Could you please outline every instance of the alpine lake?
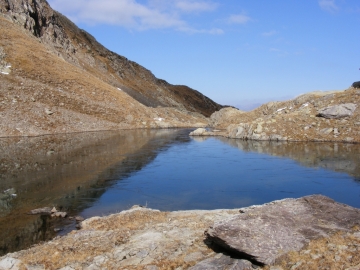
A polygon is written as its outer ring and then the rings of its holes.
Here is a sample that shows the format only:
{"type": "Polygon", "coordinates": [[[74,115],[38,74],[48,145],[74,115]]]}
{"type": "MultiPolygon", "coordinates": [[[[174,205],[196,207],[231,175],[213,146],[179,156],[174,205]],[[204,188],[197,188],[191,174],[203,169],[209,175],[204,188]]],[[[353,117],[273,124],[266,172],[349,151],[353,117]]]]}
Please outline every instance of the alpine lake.
{"type": "Polygon", "coordinates": [[[67,212],[69,216],[81,216],[85,218],[116,213],[136,205],[167,211],[198,209],[223,209],[244,207],[286,198],[296,198],[313,194],[322,194],[342,203],[360,208],[360,144],[297,142],[269,142],[247,141],[214,137],[189,137],[190,129],[166,129],[164,130],[131,130],[66,134],[31,137],[0,138],[0,255],[26,248],[34,244],[47,240],[75,229],[76,223],[73,219],[54,218],[44,215],[28,215],[31,210],[44,207],[55,207],[59,210],[67,212]]]}

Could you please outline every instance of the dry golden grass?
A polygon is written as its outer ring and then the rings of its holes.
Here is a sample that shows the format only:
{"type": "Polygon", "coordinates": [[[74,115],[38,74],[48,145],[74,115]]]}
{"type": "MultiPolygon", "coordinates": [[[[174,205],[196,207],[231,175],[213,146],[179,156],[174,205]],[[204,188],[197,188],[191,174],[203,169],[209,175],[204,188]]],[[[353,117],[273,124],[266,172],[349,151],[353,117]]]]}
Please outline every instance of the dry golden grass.
{"type": "MultiPolygon", "coordinates": [[[[322,238],[314,240],[307,244],[301,251],[295,252],[291,252],[279,259],[276,263],[276,265],[280,265],[284,269],[295,269],[294,265],[301,263],[296,269],[316,270],[321,269],[337,270],[346,269],[351,267],[360,265],[360,236],[354,236],[354,232],[360,232],[359,227],[355,227],[351,233],[343,232],[339,232],[335,233],[328,238],[322,238]]],[[[266,270],[270,269],[270,267],[265,267],[266,270]]]]}
{"type": "Polygon", "coordinates": [[[359,105],[351,117],[340,119],[326,119],[322,117],[316,117],[318,110],[330,106],[348,103],[360,104],[360,92],[352,87],[344,91],[340,91],[327,96],[312,94],[308,94],[293,100],[265,104],[249,112],[244,113],[239,116],[235,116],[224,119],[215,127],[225,129],[231,124],[236,126],[240,123],[247,123],[253,125],[253,130],[255,130],[258,123],[261,123],[263,131],[268,135],[273,134],[277,134],[287,138],[292,141],[307,141],[311,140],[322,141],[343,141],[347,138],[353,138],[352,142],[360,142],[360,110],[359,105]],[[335,135],[333,131],[327,134],[320,131],[327,128],[337,128],[340,133],[335,135]],[[276,111],[283,108],[288,108],[280,111],[276,111]],[[307,104],[307,106],[302,105],[307,104]]]}
{"type": "Polygon", "coordinates": [[[108,216],[106,219],[99,219],[95,218],[90,220],[89,222],[84,225],[85,229],[89,227],[92,229],[104,231],[113,230],[123,229],[132,230],[141,230],[146,226],[155,223],[165,222],[167,219],[168,212],[152,211],[151,212],[147,211],[136,211],[131,212],[125,212],[120,215],[116,214],[108,216]]]}
{"type": "MultiPolygon", "coordinates": [[[[110,80],[121,80],[110,67],[104,74],[96,65],[91,67],[85,61],[81,61],[83,55],[80,48],[78,52],[79,58],[79,65],[72,64],[61,59],[52,48],[33,36],[25,30],[0,16],[0,45],[6,53],[6,61],[12,65],[10,75],[0,75],[2,81],[0,95],[0,112],[4,113],[5,118],[0,129],[0,136],[16,136],[101,130],[158,127],[153,118],[165,117],[171,127],[193,126],[199,122],[207,123],[203,117],[194,116],[185,111],[180,111],[174,108],[150,108],[143,105],[124,92],[118,90],[110,80]],[[51,116],[45,113],[45,109],[49,109],[54,112],[51,116]]],[[[135,76],[132,81],[120,83],[131,88],[137,77],[135,76]]],[[[99,62],[109,65],[107,58],[97,56],[99,62]]],[[[141,86],[151,92],[151,87],[141,86]]]]}

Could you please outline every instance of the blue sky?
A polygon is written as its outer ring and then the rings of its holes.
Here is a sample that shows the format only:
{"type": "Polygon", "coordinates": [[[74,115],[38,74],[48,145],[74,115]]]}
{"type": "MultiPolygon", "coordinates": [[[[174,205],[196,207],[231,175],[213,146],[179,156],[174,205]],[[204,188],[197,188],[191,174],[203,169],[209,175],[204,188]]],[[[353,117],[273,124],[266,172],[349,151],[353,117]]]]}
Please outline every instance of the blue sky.
{"type": "Polygon", "coordinates": [[[218,102],[243,108],[267,101],[289,99],[307,92],[319,90],[342,90],[347,88],[355,81],[360,81],[360,0],[180,0],[48,0],[51,6],[74,21],[79,27],[86,30],[107,48],[140,64],[153,72],[155,76],[171,83],[188,85],[218,102]]]}

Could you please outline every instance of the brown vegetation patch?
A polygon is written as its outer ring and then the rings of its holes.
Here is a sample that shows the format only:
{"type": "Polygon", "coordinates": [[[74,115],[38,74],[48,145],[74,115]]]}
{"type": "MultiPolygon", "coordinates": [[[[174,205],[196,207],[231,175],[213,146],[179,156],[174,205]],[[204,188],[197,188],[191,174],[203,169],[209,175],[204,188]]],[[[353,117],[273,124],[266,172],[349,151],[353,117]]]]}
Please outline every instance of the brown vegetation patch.
{"type": "MultiPolygon", "coordinates": [[[[285,269],[306,269],[310,270],[325,269],[332,269],[336,270],[345,269],[356,266],[360,266],[360,230],[358,226],[351,232],[337,232],[326,238],[322,238],[310,241],[303,249],[297,252],[290,252],[281,258],[275,263],[285,269]]],[[[270,267],[265,267],[265,269],[270,269],[270,267]]]]}
{"type": "Polygon", "coordinates": [[[91,219],[84,224],[83,228],[90,228],[96,230],[100,230],[104,231],[113,230],[123,229],[134,230],[140,230],[149,225],[153,223],[165,222],[168,214],[167,212],[164,212],[148,210],[143,211],[139,208],[131,211],[127,211],[117,214],[111,215],[104,219],[96,217],[91,219]]]}

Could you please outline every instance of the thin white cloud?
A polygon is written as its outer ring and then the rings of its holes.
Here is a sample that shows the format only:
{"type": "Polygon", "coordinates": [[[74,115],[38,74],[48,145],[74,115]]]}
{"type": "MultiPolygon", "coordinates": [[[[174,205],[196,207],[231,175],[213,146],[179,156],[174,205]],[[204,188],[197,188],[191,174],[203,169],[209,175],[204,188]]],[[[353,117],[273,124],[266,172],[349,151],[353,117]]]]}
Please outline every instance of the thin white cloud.
{"type": "Polygon", "coordinates": [[[239,14],[235,15],[231,15],[227,20],[228,23],[233,24],[245,24],[250,21],[251,21],[251,18],[243,14],[239,14]]]}
{"type": "Polygon", "coordinates": [[[212,11],[216,9],[218,5],[216,3],[200,1],[176,1],[175,6],[182,11],[187,12],[199,12],[212,11]]]}
{"type": "Polygon", "coordinates": [[[73,5],[74,0],[53,0],[49,2],[55,9],[68,14],[77,21],[95,24],[106,24],[119,25],[128,28],[143,30],[147,29],[159,28],[180,27],[187,24],[177,16],[172,14],[165,13],[145,6],[138,3],[134,0],[104,0],[100,1],[96,0],[77,0],[75,5],[73,5]]]}
{"type": "Polygon", "coordinates": [[[338,10],[338,6],[336,5],[335,0],[319,0],[318,2],[321,9],[326,10],[324,11],[334,12],[338,10]]]}
{"type": "Polygon", "coordinates": [[[274,30],[271,31],[262,33],[262,36],[268,37],[276,35],[278,32],[274,30]]]}
{"type": "Polygon", "coordinates": [[[224,34],[224,32],[223,30],[218,28],[208,29],[196,29],[188,27],[182,27],[184,28],[180,28],[179,31],[188,32],[186,33],[193,34],[205,34],[220,35],[224,34]]]}
{"type": "Polygon", "coordinates": [[[151,29],[174,29],[178,31],[193,33],[200,33],[219,34],[222,30],[217,29],[201,30],[193,29],[185,20],[181,18],[182,13],[199,12],[211,11],[216,9],[217,5],[211,1],[183,0],[166,1],[164,0],[149,0],[146,4],[142,4],[136,0],[76,0],[48,0],[52,7],[68,16],[76,22],[82,22],[90,24],[106,24],[122,26],[128,29],[144,30],[151,29]]]}

